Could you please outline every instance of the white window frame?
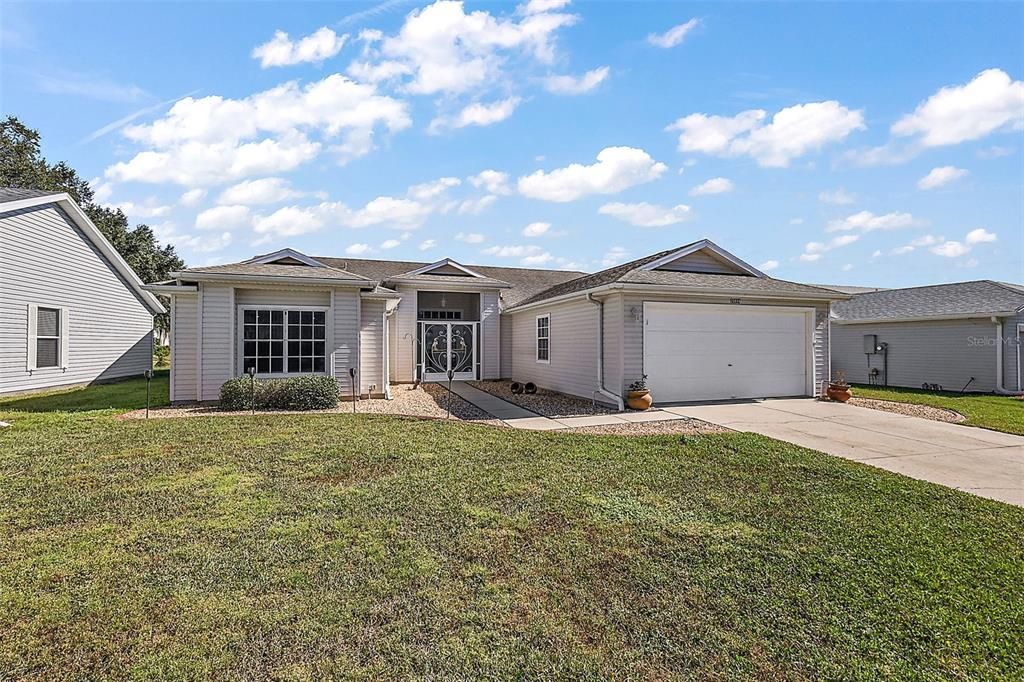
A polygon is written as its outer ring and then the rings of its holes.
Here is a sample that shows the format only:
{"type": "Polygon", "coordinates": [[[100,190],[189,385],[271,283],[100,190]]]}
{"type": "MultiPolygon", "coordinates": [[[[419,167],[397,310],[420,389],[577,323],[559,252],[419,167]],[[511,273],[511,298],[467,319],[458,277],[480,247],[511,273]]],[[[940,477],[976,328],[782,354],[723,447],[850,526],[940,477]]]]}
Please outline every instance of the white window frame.
{"type": "Polygon", "coordinates": [[[419,310],[417,314],[418,321],[423,322],[464,322],[463,318],[464,310],[448,308],[446,309],[427,309],[419,310]],[[436,317],[420,317],[425,313],[448,313],[457,314],[457,317],[448,317],[444,316],[436,317]]]}
{"type": "MultiPolygon", "coordinates": [[[[237,315],[236,334],[237,340],[236,351],[236,374],[240,376],[245,375],[244,366],[245,361],[244,348],[244,313],[248,310],[272,310],[295,311],[325,312],[325,371],[319,372],[300,372],[262,373],[257,372],[256,377],[269,379],[278,378],[287,378],[307,376],[334,376],[333,357],[333,319],[330,306],[316,306],[295,304],[289,305],[270,305],[248,304],[237,306],[237,315]]],[[[287,344],[289,340],[287,336],[288,324],[285,320],[285,335],[283,339],[285,346],[284,362],[287,367],[287,344]]]]}
{"type": "Polygon", "coordinates": [[[67,308],[58,305],[29,303],[27,307],[27,369],[30,373],[37,372],[63,372],[68,369],[69,347],[69,312],[67,308]],[[37,367],[37,342],[38,338],[51,339],[57,339],[58,343],[57,354],[57,364],[53,366],[37,367]],[[38,312],[40,308],[58,311],[58,336],[41,337],[37,335],[38,324],[38,312]]]}
{"type": "Polygon", "coordinates": [[[545,314],[537,315],[535,319],[534,329],[535,343],[535,362],[541,364],[550,364],[551,352],[551,323],[550,312],[545,314]],[[540,350],[539,341],[541,338],[539,334],[539,322],[542,318],[547,320],[547,336],[545,337],[547,341],[547,359],[540,358],[540,350]]]}

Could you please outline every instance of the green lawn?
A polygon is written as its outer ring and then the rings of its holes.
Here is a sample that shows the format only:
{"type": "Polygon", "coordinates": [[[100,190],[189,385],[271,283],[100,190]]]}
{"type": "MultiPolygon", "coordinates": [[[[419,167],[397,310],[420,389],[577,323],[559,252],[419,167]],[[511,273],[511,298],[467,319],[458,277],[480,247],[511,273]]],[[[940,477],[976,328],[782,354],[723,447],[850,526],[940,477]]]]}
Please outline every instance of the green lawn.
{"type": "Polygon", "coordinates": [[[877,386],[854,385],[854,396],[926,405],[954,410],[967,418],[966,424],[1011,433],[1024,435],[1024,400],[1009,396],[947,392],[937,392],[906,388],[885,388],[877,386]]]}
{"type": "Polygon", "coordinates": [[[522,432],[459,423],[351,415],[224,417],[142,421],[113,419],[111,407],[137,407],[140,386],[135,382],[72,393],[0,404],[0,417],[13,425],[0,431],[0,679],[194,678],[673,679],[1014,679],[1024,667],[1024,510],[749,434],[637,438],[522,432]],[[102,411],[86,411],[93,395],[102,411]]]}

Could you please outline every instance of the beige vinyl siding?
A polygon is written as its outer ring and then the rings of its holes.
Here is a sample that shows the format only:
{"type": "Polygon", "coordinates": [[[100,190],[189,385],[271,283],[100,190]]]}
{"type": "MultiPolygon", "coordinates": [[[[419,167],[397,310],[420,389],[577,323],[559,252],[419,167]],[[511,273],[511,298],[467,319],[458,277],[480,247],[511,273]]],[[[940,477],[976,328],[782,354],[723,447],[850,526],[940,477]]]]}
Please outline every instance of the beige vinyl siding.
{"type": "Polygon", "coordinates": [[[1004,353],[1004,361],[1003,366],[1004,370],[1003,387],[1008,390],[1024,390],[1024,377],[1018,371],[1019,363],[1024,357],[1024,349],[1020,345],[1024,335],[1024,328],[1018,334],[1018,325],[1024,325],[1024,311],[1016,316],[1005,320],[1003,333],[1004,337],[1003,347],[1004,353]]]}
{"type": "Polygon", "coordinates": [[[481,379],[497,379],[501,377],[500,357],[501,347],[501,317],[499,311],[499,299],[497,291],[482,291],[480,295],[480,329],[478,342],[480,346],[481,368],[481,379]]]}
{"type": "Polygon", "coordinates": [[[391,380],[397,383],[410,383],[415,381],[415,361],[417,326],[417,290],[409,287],[397,287],[402,297],[397,309],[392,317],[392,334],[390,349],[392,356],[390,360],[391,380]]]}
{"type": "Polygon", "coordinates": [[[624,297],[620,294],[614,294],[604,299],[604,383],[606,390],[621,395],[620,388],[624,383],[623,373],[624,351],[623,337],[624,317],[623,305],[624,297]]]}
{"type": "Polygon", "coordinates": [[[229,285],[210,284],[204,283],[200,285],[199,300],[201,308],[200,356],[200,400],[205,401],[218,400],[221,385],[237,373],[233,369],[234,350],[237,340],[234,333],[234,288],[229,285]]]}
{"type": "Polygon", "coordinates": [[[507,379],[511,378],[513,365],[512,361],[513,355],[513,331],[516,319],[514,315],[508,314],[502,314],[500,324],[500,378],[507,379]]]}
{"type": "MultiPolygon", "coordinates": [[[[675,296],[668,294],[626,294],[622,296],[623,344],[623,372],[622,383],[618,390],[624,391],[626,386],[643,375],[643,325],[642,314],[644,301],[730,304],[729,297],[711,297],[675,296]]],[[[821,381],[829,376],[829,344],[828,303],[799,301],[780,301],[767,303],[743,300],[742,305],[771,305],[815,308],[815,318],[813,342],[814,369],[815,373],[814,384],[815,395],[819,392],[821,381]]],[[[616,390],[609,382],[605,382],[612,391],[616,390]]]]}
{"type": "Polygon", "coordinates": [[[514,324],[512,335],[512,357],[511,378],[522,382],[531,381],[541,387],[591,399],[597,388],[597,307],[583,299],[553,304],[513,314],[514,324]],[[550,363],[536,363],[536,316],[550,313],[550,363]]]}
{"type": "Polygon", "coordinates": [[[141,374],[152,365],[152,315],[121,276],[61,209],[51,204],[0,214],[0,394],[105,380],[141,374]],[[65,367],[28,370],[28,307],[30,303],[45,307],[65,308],[68,316],[68,355],[60,361],[65,367]]]}
{"type": "Polygon", "coordinates": [[[359,365],[360,309],[361,305],[358,288],[336,288],[333,297],[333,373],[342,391],[346,396],[350,394],[352,384],[348,369],[353,366],[357,371],[356,386],[360,380],[359,365]]]}
{"type": "Polygon", "coordinates": [[[864,334],[877,334],[877,340],[888,344],[889,386],[920,388],[924,383],[941,385],[946,390],[959,391],[974,377],[967,391],[991,392],[995,387],[996,361],[996,325],[987,319],[845,325],[832,324],[832,368],[834,372],[843,371],[848,381],[867,384],[870,368],[883,369],[883,354],[866,355],[863,350],[864,334]]]}
{"type": "Polygon", "coordinates": [[[361,299],[360,361],[361,395],[381,396],[384,391],[383,373],[384,365],[384,318],[385,302],[381,300],[361,299]]]}
{"type": "Polygon", "coordinates": [[[655,269],[662,270],[709,273],[716,274],[745,274],[740,269],[728,262],[717,258],[713,255],[704,251],[697,251],[655,269]]]}
{"type": "Polygon", "coordinates": [[[197,354],[198,346],[197,328],[198,295],[175,295],[171,307],[171,398],[172,402],[193,401],[197,399],[197,354]]]}
{"type": "Polygon", "coordinates": [[[236,288],[235,303],[239,306],[265,305],[274,306],[306,306],[329,307],[331,296],[329,289],[312,289],[301,287],[287,288],[268,287],[264,288],[236,288]]]}

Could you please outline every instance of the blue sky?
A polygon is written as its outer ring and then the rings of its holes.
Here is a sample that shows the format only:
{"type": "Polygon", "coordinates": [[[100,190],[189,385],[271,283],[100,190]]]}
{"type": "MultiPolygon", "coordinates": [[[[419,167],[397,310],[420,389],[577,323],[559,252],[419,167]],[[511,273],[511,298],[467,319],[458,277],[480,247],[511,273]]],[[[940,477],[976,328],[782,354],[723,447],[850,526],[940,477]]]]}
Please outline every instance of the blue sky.
{"type": "Polygon", "coordinates": [[[893,286],[985,278],[1024,282],[1024,4],[565,3],[560,0],[532,0],[527,3],[87,3],[3,4],[0,95],[3,109],[42,131],[47,158],[67,160],[93,182],[99,198],[124,208],[131,221],[149,223],[193,265],[239,260],[288,246],[310,254],[535,266],[591,270],[706,237],[779,277],[800,281],[893,286]]]}

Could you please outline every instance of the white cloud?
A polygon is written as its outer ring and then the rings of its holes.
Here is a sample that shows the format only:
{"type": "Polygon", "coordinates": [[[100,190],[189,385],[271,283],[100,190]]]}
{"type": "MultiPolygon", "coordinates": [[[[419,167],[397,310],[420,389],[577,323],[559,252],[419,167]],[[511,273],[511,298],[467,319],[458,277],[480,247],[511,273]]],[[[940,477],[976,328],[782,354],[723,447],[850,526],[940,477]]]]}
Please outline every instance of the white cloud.
{"type": "Polygon", "coordinates": [[[854,267],[852,263],[847,263],[842,266],[841,269],[843,272],[847,272],[851,271],[854,267]]]}
{"type": "Polygon", "coordinates": [[[480,233],[466,233],[460,232],[456,234],[455,239],[469,244],[478,244],[485,241],[485,236],[480,233]]]}
{"type": "Polygon", "coordinates": [[[428,239],[421,242],[417,248],[421,251],[426,251],[435,248],[437,244],[436,240],[432,239],[428,239]]]}
{"type": "Polygon", "coordinates": [[[538,237],[544,235],[550,230],[551,224],[546,222],[532,222],[522,229],[522,234],[527,237],[538,237]]]}
{"type": "Polygon", "coordinates": [[[190,207],[197,205],[207,194],[206,189],[197,188],[195,189],[189,190],[183,193],[179,199],[179,203],[183,206],[190,207]]]}
{"type": "Polygon", "coordinates": [[[457,129],[469,126],[488,126],[502,121],[511,116],[522,100],[518,97],[511,97],[487,104],[477,102],[468,105],[454,116],[439,116],[433,119],[429,125],[428,132],[435,134],[447,129],[457,129]]]}
{"type": "Polygon", "coordinates": [[[826,228],[827,232],[858,230],[865,232],[881,230],[897,229],[914,225],[917,222],[910,213],[893,212],[882,215],[876,215],[869,211],[862,211],[844,218],[830,221],[826,228]]]}
{"type": "Polygon", "coordinates": [[[678,25],[661,34],[652,33],[647,36],[647,42],[652,45],[662,48],[671,48],[681,43],[690,32],[701,23],[697,18],[693,18],[686,22],[678,25]]]}
{"type": "Polygon", "coordinates": [[[106,204],[113,194],[113,184],[105,181],[101,177],[97,177],[90,180],[89,184],[94,193],[93,200],[99,204],[106,204]]]}
{"type": "Polygon", "coordinates": [[[794,159],[821,148],[827,144],[842,141],[853,131],[865,129],[863,111],[847,109],[835,100],[795,105],[781,110],[773,115],[770,123],[764,124],[768,113],[763,110],[748,110],[731,117],[716,116],[697,113],[681,118],[665,129],[671,131],[680,131],[678,147],[681,152],[698,152],[724,157],[748,155],[755,159],[759,165],[769,167],[785,167],[794,159]]]}
{"type": "Polygon", "coordinates": [[[429,201],[442,196],[451,188],[459,186],[462,183],[460,179],[453,177],[443,177],[436,180],[415,185],[409,188],[408,195],[413,199],[420,201],[429,201]]]}
{"type": "Polygon", "coordinates": [[[482,250],[481,253],[501,258],[520,258],[541,253],[543,249],[536,245],[495,245],[482,250]]]}
{"type": "Polygon", "coordinates": [[[130,140],[150,148],[135,155],[131,160],[111,165],[104,173],[109,180],[161,183],[170,182],[191,186],[216,184],[255,175],[280,173],[294,168],[316,157],[326,144],[341,162],[369,153],[374,147],[373,137],[378,126],[392,132],[410,127],[411,121],[406,103],[377,93],[375,86],[355,82],[337,73],[301,87],[295,80],[238,100],[213,96],[198,98],[188,97],[178,100],[164,116],[149,124],[126,126],[122,132],[130,140]],[[321,140],[310,139],[313,134],[319,135],[321,140]]]}
{"type": "Polygon", "coordinates": [[[222,232],[218,234],[211,234],[207,233],[198,235],[180,232],[173,223],[164,223],[153,226],[154,234],[161,243],[173,245],[177,250],[185,250],[197,253],[210,253],[222,250],[231,244],[233,240],[231,232],[222,232]]]}
{"type": "Polygon", "coordinates": [[[942,186],[967,175],[969,171],[952,166],[943,166],[934,168],[925,176],[920,179],[917,183],[918,188],[922,190],[931,190],[942,186]]]}
{"type": "Polygon", "coordinates": [[[329,225],[352,228],[362,228],[380,226],[391,228],[406,229],[419,227],[434,210],[434,206],[409,199],[382,196],[369,201],[364,207],[354,210],[340,202],[323,202],[318,205],[306,207],[292,206],[283,207],[267,215],[256,215],[252,221],[255,232],[263,237],[262,241],[283,237],[292,237],[317,231],[329,225]]]}
{"type": "Polygon", "coordinates": [[[388,239],[380,244],[380,248],[384,250],[389,250],[397,247],[401,245],[401,241],[396,239],[388,239]]]}
{"type": "Polygon", "coordinates": [[[819,242],[813,241],[805,244],[804,253],[800,255],[799,260],[806,262],[813,262],[819,260],[823,254],[838,248],[847,246],[859,240],[861,235],[848,234],[838,236],[827,242],[819,242]]]}
{"type": "Polygon", "coordinates": [[[307,193],[292,189],[288,181],[278,177],[270,177],[241,182],[225,189],[217,199],[217,204],[228,205],[255,205],[276,203],[305,196],[307,193]]]}
{"type": "Polygon", "coordinates": [[[141,203],[128,201],[120,202],[113,205],[114,208],[119,209],[131,220],[152,218],[164,216],[171,211],[172,206],[160,204],[156,198],[151,197],[141,203]]]}
{"type": "Polygon", "coordinates": [[[967,233],[965,237],[965,242],[969,245],[973,245],[997,241],[997,235],[982,228],[977,228],[967,233]]]}
{"type": "Polygon", "coordinates": [[[417,227],[422,224],[432,211],[432,207],[423,204],[409,199],[381,196],[370,201],[362,208],[350,213],[345,221],[349,226],[359,228],[380,225],[385,225],[397,227],[417,227]]]}
{"type": "Polygon", "coordinates": [[[544,79],[544,86],[547,91],[559,95],[579,95],[591,92],[606,79],[610,71],[609,67],[604,66],[589,71],[578,77],[570,75],[552,75],[544,79]]]}
{"type": "Polygon", "coordinates": [[[622,246],[613,246],[605,253],[600,262],[601,266],[605,268],[620,264],[626,261],[629,255],[629,253],[622,246]]]}
{"type": "Polygon", "coordinates": [[[319,63],[338,54],[347,40],[347,35],[338,35],[332,30],[326,27],[322,27],[315,32],[296,41],[292,41],[286,32],[276,31],[272,39],[252,50],[252,58],[259,59],[262,68],[293,65],[306,62],[319,63]]]}
{"type": "Polygon", "coordinates": [[[521,13],[528,15],[548,12],[559,9],[571,3],[570,0],[530,0],[527,4],[519,8],[521,13]]]}
{"type": "Polygon", "coordinates": [[[930,234],[926,234],[911,241],[910,246],[917,247],[930,246],[942,240],[942,238],[930,234]]]}
{"type": "Polygon", "coordinates": [[[597,210],[601,214],[611,216],[637,226],[646,227],[662,227],[679,223],[691,218],[691,207],[681,204],[671,207],[650,204],[645,202],[626,204],[627,203],[612,202],[602,206],[597,210]]]}
{"type": "Polygon", "coordinates": [[[856,199],[855,195],[841,188],[831,191],[823,191],[819,193],[818,198],[820,202],[837,205],[846,205],[854,203],[856,199]]]}
{"type": "MultiPolygon", "coordinates": [[[[469,92],[503,80],[505,64],[512,59],[527,57],[548,64],[555,58],[555,37],[559,29],[575,24],[577,17],[572,14],[540,10],[516,17],[495,17],[483,9],[466,13],[462,1],[439,0],[427,6],[409,13],[398,33],[373,43],[369,53],[366,68],[395,63],[409,70],[402,87],[408,92],[419,95],[456,95],[469,92]]],[[[546,3],[553,11],[557,3],[546,3]]],[[[388,66],[396,73],[399,67],[388,66]]]]}
{"type": "Polygon", "coordinates": [[[498,197],[492,194],[486,195],[476,199],[467,199],[461,202],[458,207],[458,213],[462,214],[477,215],[481,213],[496,201],[498,197]]]}
{"type": "Polygon", "coordinates": [[[950,145],[981,138],[1000,130],[1024,128],[1024,82],[1013,80],[1001,69],[989,69],[980,73],[967,84],[944,87],[920,104],[913,113],[904,116],[891,126],[891,133],[896,136],[916,136],[919,143],[926,147],[950,145]]]}
{"type": "Polygon", "coordinates": [[[520,260],[520,264],[527,267],[535,267],[547,264],[554,260],[554,256],[547,252],[543,252],[525,257],[520,260]]]}
{"type": "Polygon", "coordinates": [[[776,270],[779,266],[779,260],[768,260],[758,266],[757,265],[757,269],[763,272],[770,272],[776,270]]]}
{"type": "Polygon", "coordinates": [[[346,247],[344,251],[346,255],[357,256],[371,253],[373,250],[370,245],[363,243],[355,243],[346,247]]]}
{"type": "Polygon", "coordinates": [[[236,229],[248,225],[250,217],[250,210],[247,206],[236,205],[218,206],[203,211],[198,214],[195,221],[195,228],[202,230],[211,230],[215,229],[224,230],[236,229]]]}
{"type": "Polygon", "coordinates": [[[476,175],[466,178],[472,186],[477,188],[484,187],[489,194],[506,195],[511,194],[512,190],[508,183],[509,179],[508,173],[487,169],[476,175]]]}
{"type": "Polygon", "coordinates": [[[820,253],[804,253],[799,256],[799,260],[805,262],[813,262],[818,260],[822,257],[820,253]]]}
{"type": "Polygon", "coordinates": [[[945,257],[953,258],[965,255],[971,251],[973,247],[979,244],[993,242],[997,241],[997,235],[982,228],[977,228],[965,234],[964,241],[950,240],[939,243],[931,247],[930,251],[934,254],[945,257]]]}
{"type": "Polygon", "coordinates": [[[1010,155],[1015,151],[1014,147],[994,145],[992,146],[977,152],[977,157],[984,159],[992,159],[999,158],[1010,155]]]}
{"type": "Polygon", "coordinates": [[[804,219],[801,217],[796,217],[798,218],[794,218],[790,219],[789,223],[792,225],[800,225],[804,223],[804,219]]]}
{"type": "Polygon", "coordinates": [[[708,180],[701,184],[692,188],[689,193],[692,196],[710,195],[730,192],[735,188],[731,180],[721,177],[717,177],[708,180]]]}
{"type": "Polygon", "coordinates": [[[598,154],[596,163],[587,166],[577,163],[548,172],[538,171],[518,179],[518,189],[524,196],[555,202],[567,202],[592,194],[612,194],[636,185],[656,180],[668,169],[666,165],[653,159],[644,150],[630,147],[607,147],[598,154]]]}
{"type": "Polygon", "coordinates": [[[897,247],[890,251],[890,255],[898,256],[907,254],[914,251],[915,247],[908,245],[897,247]]]}

